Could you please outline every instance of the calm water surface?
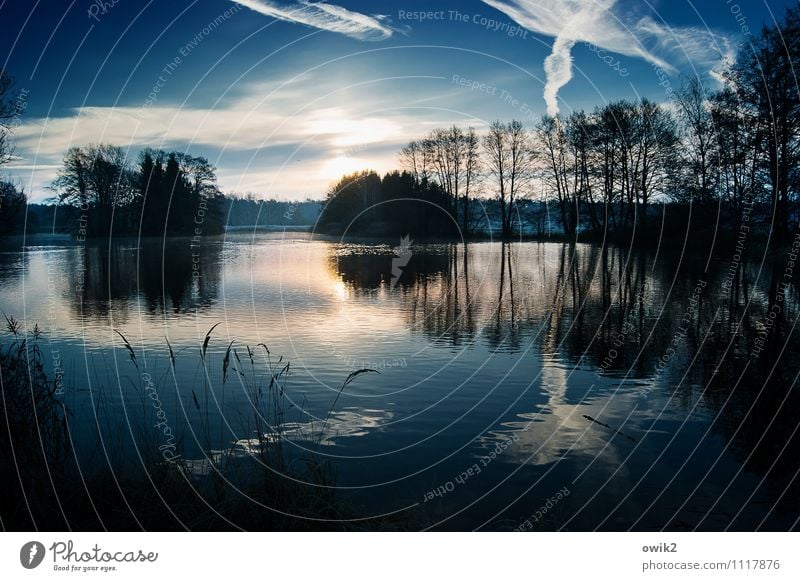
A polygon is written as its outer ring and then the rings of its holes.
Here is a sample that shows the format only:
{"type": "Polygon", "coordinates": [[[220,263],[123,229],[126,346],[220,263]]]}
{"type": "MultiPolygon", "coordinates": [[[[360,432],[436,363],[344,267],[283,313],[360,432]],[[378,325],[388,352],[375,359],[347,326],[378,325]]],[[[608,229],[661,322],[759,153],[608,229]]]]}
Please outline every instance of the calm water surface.
{"type": "Polygon", "coordinates": [[[439,529],[510,530],[529,520],[534,530],[719,529],[790,529],[798,519],[798,393],[797,288],[783,285],[786,257],[752,255],[732,279],[733,247],[710,260],[706,252],[665,247],[644,252],[550,243],[413,244],[407,266],[401,269],[392,249],[401,241],[348,243],[295,233],[232,236],[193,247],[189,240],[122,241],[103,245],[27,241],[24,251],[9,246],[0,253],[0,309],[21,319],[29,332],[38,323],[51,372],[63,369],[66,402],[72,410],[77,453],[86,463],[101,466],[111,460],[98,451],[98,429],[105,447],[135,466],[134,447],[150,410],[139,397],[143,372],[156,379],[162,405],[189,458],[199,457],[202,441],[219,442],[219,449],[252,437],[252,404],[246,389],[235,380],[221,381],[222,360],[230,342],[241,356],[249,345],[265,344],[275,360],[289,361],[286,419],[298,457],[310,450],[331,460],[341,495],[369,516],[407,510],[413,522],[439,529]],[[320,428],[348,374],[364,367],[381,373],[359,375],[340,395],[319,443],[304,436],[320,428]],[[201,344],[210,328],[217,324],[207,349],[213,393],[204,395],[205,373],[199,364],[201,344]],[[116,330],[126,337],[137,354],[138,372],[116,330]],[[209,417],[192,399],[211,397],[209,417]],[[175,375],[170,370],[167,340],[176,355],[175,375]],[[562,497],[543,514],[540,510],[560,490],[562,497]]]}

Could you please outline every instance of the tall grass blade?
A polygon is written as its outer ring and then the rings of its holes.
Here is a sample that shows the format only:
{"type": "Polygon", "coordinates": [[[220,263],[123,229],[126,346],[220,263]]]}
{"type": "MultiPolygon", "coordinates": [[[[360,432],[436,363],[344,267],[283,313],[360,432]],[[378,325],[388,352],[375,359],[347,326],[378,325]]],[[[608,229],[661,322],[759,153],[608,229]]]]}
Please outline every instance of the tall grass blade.
{"type": "Polygon", "coordinates": [[[226,351],[225,355],[223,359],[223,385],[226,383],[228,375],[228,370],[230,363],[230,357],[234,341],[231,341],[226,351]]]}
{"type": "Polygon", "coordinates": [[[211,336],[213,332],[221,323],[218,323],[211,327],[211,328],[207,333],[204,340],[202,347],[201,356],[202,360],[205,361],[206,355],[207,350],[210,342],[211,336]]]}
{"type": "Polygon", "coordinates": [[[134,365],[138,368],[138,364],[135,352],[126,337],[119,331],[115,329],[115,331],[122,339],[124,343],[125,347],[129,354],[130,358],[134,365]]]}
{"type": "Polygon", "coordinates": [[[350,374],[345,381],[339,391],[327,415],[319,434],[320,442],[324,436],[324,432],[330,417],[332,414],[339,399],[345,388],[349,385],[358,377],[363,374],[372,373],[381,374],[377,370],[369,369],[361,369],[350,374]]]}

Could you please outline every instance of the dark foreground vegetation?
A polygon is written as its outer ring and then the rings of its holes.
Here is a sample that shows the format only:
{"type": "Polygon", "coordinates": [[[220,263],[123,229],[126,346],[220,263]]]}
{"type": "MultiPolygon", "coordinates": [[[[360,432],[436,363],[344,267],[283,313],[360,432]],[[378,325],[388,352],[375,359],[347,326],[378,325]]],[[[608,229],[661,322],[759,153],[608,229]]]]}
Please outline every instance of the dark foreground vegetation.
{"type": "MultiPolygon", "coordinates": [[[[110,426],[101,397],[93,410],[98,437],[88,461],[76,444],[74,418],[64,396],[70,389],[59,370],[53,378],[45,370],[44,338],[37,327],[25,334],[13,318],[6,318],[8,338],[0,349],[0,425],[0,475],[3,493],[0,497],[0,527],[4,530],[165,530],[356,530],[377,526],[389,529],[396,525],[383,519],[380,523],[361,520],[347,504],[336,498],[334,475],[329,465],[312,453],[300,458],[286,451],[285,388],[290,364],[273,358],[266,347],[236,349],[230,345],[221,363],[223,383],[236,381],[248,395],[252,406],[251,439],[214,447],[208,439],[208,409],[216,403],[210,386],[203,394],[192,391],[187,404],[207,419],[193,431],[205,448],[199,461],[183,457],[184,436],[172,431],[160,403],[170,372],[159,379],[143,371],[133,347],[122,337],[132,365],[144,380],[129,387],[147,412],[138,426],[110,426]],[[135,439],[135,455],[125,456],[116,435],[129,433],[135,439]]],[[[201,371],[209,377],[212,357],[208,351],[211,331],[200,350],[201,371]]],[[[300,435],[312,446],[320,442],[328,422],[324,422],[312,433],[300,435]]],[[[364,371],[348,376],[344,388],[364,371]]],[[[175,365],[175,353],[167,346],[170,362],[175,365]]]]}

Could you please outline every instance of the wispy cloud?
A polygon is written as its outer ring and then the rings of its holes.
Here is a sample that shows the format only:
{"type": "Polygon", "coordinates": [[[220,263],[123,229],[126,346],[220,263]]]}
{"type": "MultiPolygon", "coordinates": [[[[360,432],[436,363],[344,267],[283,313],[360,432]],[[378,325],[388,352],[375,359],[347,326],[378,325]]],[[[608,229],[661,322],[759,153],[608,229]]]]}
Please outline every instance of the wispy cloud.
{"type": "Polygon", "coordinates": [[[578,42],[590,43],[610,52],[643,59],[673,73],[681,63],[688,63],[704,74],[711,71],[732,53],[732,44],[728,38],[706,29],[691,27],[671,27],[658,22],[650,16],[632,16],[629,8],[617,10],[619,0],[482,0],[487,4],[502,12],[522,26],[534,32],[555,38],[552,52],[544,62],[547,79],[544,94],[549,114],[554,115],[559,112],[558,91],[572,79],[572,50],[578,42]]]}
{"type": "Polygon", "coordinates": [[[336,93],[337,81],[310,75],[292,83],[269,82],[246,85],[219,107],[194,107],[165,104],[144,109],[131,106],[88,106],[74,109],[59,117],[43,118],[27,117],[14,133],[18,156],[6,168],[11,175],[21,181],[37,201],[49,195],[45,189],[55,176],[64,153],[72,146],[83,146],[92,142],[114,143],[128,149],[134,158],[140,149],[149,146],[190,151],[208,156],[220,169],[220,182],[225,191],[249,191],[287,197],[319,196],[343,173],[369,168],[386,172],[395,166],[397,152],[403,144],[418,136],[423,119],[413,110],[385,110],[387,95],[396,94],[396,88],[371,87],[362,89],[359,102],[353,102],[348,93],[336,93]]]}
{"type": "Polygon", "coordinates": [[[276,2],[272,0],[230,0],[259,13],[288,22],[298,23],[322,30],[342,34],[359,40],[370,41],[380,41],[391,37],[394,31],[388,24],[385,16],[372,16],[349,10],[342,7],[324,2],[315,2],[308,0],[300,0],[293,2],[276,2]]]}

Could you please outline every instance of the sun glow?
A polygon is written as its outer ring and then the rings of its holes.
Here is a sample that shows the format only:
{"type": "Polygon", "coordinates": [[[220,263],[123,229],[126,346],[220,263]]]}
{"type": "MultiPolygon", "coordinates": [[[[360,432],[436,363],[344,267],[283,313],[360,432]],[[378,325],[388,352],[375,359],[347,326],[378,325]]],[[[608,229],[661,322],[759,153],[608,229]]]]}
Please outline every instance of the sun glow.
{"type": "Polygon", "coordinates": [[[402,127],[390,120],[378,118],[356,118],[349,115],[347,111],[339,108],[332,108],[319,111],[313,114],[307,125],[309,133],[328,139],[336,147],[350,148],[363,147],[370,144],[381,143],[401,132],[402,127]]]}
{"type": "Polygon", "coordinates": [[[364,161],[359,159],[345,156],[340,156],[335,158],[331,159],[324,163],[322,171],[322,175],[329,180],[337,180],[347,174],[365,169],[367,165],[364,161]]]}

